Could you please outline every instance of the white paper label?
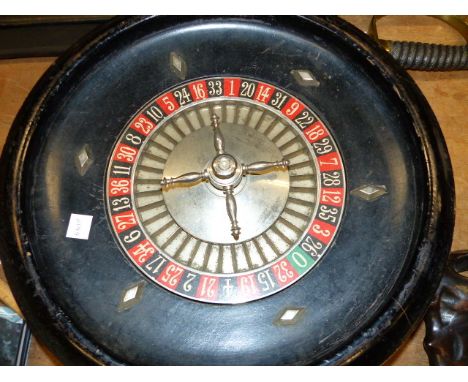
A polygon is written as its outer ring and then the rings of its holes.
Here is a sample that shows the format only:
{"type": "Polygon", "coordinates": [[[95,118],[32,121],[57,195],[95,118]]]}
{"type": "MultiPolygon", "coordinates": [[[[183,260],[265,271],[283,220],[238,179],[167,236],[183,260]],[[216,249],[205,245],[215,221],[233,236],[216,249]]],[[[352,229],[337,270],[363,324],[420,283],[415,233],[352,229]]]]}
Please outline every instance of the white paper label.
{"type": "Polygon", "coordinates": [[[88,240],[89,234],[91,227],[93,216],[87,215],[73,214],[72,212],[69,222],[66,237],[71,238],[77,239],[88,240]]]}

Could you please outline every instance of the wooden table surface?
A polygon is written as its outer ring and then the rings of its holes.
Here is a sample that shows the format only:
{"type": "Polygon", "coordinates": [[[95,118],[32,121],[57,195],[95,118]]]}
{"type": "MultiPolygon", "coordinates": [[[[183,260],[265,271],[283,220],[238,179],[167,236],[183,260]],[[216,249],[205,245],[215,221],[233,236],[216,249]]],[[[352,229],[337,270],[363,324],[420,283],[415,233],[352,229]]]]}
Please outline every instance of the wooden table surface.
{"type": "MultiPolygon", "coordinates": [[[[468,120],[466,116],[468,109],[467,95],[468,89],[468,71],[442,72],[420,72],[410,71],[410,74],[424,93],[437,117],[443,131],[449,150],[454,171],[457,197],[456,202],[456,221],[453,245],[453,250],[468,248],[468,171],[468,120]]],[[[32,59],[0,60],[0,149],[4,143],[13,120],[21,105],[35,83],[48,67],[54,62],[54,58],[36,58],[32,59]]],[[[457,33],[441,22],[432,18],[420,16],[395,16],[384,19],[379,22],[381,37],[387,39],[421,41],[451,44],[460,44],[464,42],[457,33]]],[[[385,364],[392,365],[427,365],[428,361],[422,345],[424,334],[424,325],[422,324],[406,344],[385,364]]],[[[29,360],[29,365],[57,365],[60,363],[45,349],[33,339],[29,360]]],[[[366,31],[370,16],[345,16],[344,18],[362,29],[366,31]]],[[[0,280],[5,278],[0,270],[0,280]]]]}

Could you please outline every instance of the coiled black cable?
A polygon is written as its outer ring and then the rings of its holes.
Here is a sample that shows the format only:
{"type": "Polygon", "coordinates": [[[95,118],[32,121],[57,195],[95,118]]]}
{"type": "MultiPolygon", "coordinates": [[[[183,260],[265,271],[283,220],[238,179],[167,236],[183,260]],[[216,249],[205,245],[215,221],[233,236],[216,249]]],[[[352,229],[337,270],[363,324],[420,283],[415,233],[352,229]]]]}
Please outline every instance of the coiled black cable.
{"type": "Polygon", "coordinates": [[[457,46],[401,41],[385,41],[385,45],[395,60],[406,69],[433,71],[468,70],[468,45],[457,46]]]}

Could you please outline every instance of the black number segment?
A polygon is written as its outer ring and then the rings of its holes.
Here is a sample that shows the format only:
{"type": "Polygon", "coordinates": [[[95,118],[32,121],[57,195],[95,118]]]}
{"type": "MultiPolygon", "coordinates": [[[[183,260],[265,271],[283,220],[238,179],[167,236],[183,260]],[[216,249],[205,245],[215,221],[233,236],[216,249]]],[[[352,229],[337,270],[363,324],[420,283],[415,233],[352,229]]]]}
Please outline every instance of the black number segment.
{"type": "Polygon", "coordinates": [[[308,127],[315,121],[315,117],[314,116],[309,110],[305,109],[294,119],[294,121],[298,127],[302,130],[303,130],[308,127]]]}
{"type": "Polygon", "coordinates": [[[241,97],[252,99],[255,94],[257,86],[257,82],[252,81],[242,80],[240,86],[240,93],[239,93],[241,97]]]}
{"type": "Polygon", "coordinates": [[[132,169],[133,166],[130,164],[118,162],[113,162],[110,172],[111,172],[112,177],[117,178],[130,178],[131,173],[132,169]]]}
{"type": "Polygon", "coordinates": [[[183,106],[192,102],[193,102],[193,99],[191,94],[187,86],[183,86],[173,91],[173,94],[180,106],[183,106]]]}
{"type": "Polygon", "coordinates": [[[306,234],[300,245],[302,250],[303,250],[311,256],[314,260],[318,260],[322,255],[326,248],[326,245],[319,240],[315,238],[308,234],[306,234]]]}
{"type": "Polygon", "coordinates": [[[283,92],[279,90],[275,90],[268,104],[278,110],[282,110],[283,108],[287,103],[290,97],[286,94],[283,92]]]}
{"type": "Polygon", "coordinates": [[[165,112],[160,108],[157,106],[153,104],[148,107],[144,112],[144,114],[157,124],[158,123],[166,116],[165,112]]]}
{"type": "Polygon", "coordinates": [[[323,187],[330,188],[337,188],[344,187],[344,184],[342,171],[332,171],[328,172],[322,172],[321,175],[321,183],[323,187]]]}
{"type": "Polygon", "coordinates": [[[220,79],[212,79],[214,80],[210,80],[206,81],[208,92],[208,96],[211,97],[218,97],[223,95],[224,93],[224,81],[220,79]]]}

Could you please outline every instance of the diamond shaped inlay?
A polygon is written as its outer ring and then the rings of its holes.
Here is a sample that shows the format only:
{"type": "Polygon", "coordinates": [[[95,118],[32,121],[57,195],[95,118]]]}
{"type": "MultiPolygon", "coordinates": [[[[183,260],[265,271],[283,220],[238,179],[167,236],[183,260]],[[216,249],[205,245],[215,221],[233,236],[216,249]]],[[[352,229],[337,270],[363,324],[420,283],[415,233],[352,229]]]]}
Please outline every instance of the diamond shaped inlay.
{"type": "Polygon", "coordinates": [[[181,79],[183,80],[186,78],[187,72],[187,66],[185,61],[182,56],[178,54],[175,52],[171,52],[170,55],[170,67],[173,72],[181,79]]]}
{"type": "Polygon", "coordinates": [[[309,70],[301,69],[293,69],[295,70],[291,70],[291,73],[294,78],[299,84],[303,86],[317,87],[321,84],[320,83],[313,75],[309,70]]]}
{"type": "Polygon", "coordinates": [[[291,308],[287,308],[282,311],[278,317],[276,321],[276,324],[281,325],[292,325],[298,322],[300,318],[301,318],[304,311],[304,308],[300,308],[292,307],[291,308]]]}
{"type": "Polygon", "coordinates": [[[123,302],[128,302],[128,301],[133,299],[136,297],[139,286],[137,285],[132,288],[126,291],[123,300],[123,302]]]}
{"type": "Polygon", "coordinates": [[[387,189],[385,185],[377,185],[367,184],[362,186],[351,191],[351,195],[353,195],[367,201],[374,201],[376,200],[387,193],[387,189]]]}
{"type": "Polygon", "coordinates": [[[93,162],[93,155],[91,150],[88,144],[85,144],[77,153],[75,157],[75,164],[78,171],[81,176],[84,176],[90,167],[93,162]]]}
{"type": "Polygon", "coordinates": [[[80,167],[84,167],[89,158],[86,152],[87,151],[81,151],[78,156],[80,167]]]}
{"type": "Polygon", "coordinates": [[[123,291],[121,296],[120,303],[118,307],[118,311],[126,310],[137,304],[141,300],[145,284],[144,281],[138,282],[140,283],[130,285],[128,288],[123,291]]]}

